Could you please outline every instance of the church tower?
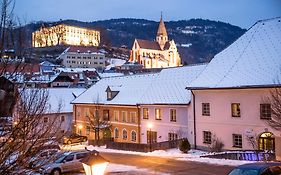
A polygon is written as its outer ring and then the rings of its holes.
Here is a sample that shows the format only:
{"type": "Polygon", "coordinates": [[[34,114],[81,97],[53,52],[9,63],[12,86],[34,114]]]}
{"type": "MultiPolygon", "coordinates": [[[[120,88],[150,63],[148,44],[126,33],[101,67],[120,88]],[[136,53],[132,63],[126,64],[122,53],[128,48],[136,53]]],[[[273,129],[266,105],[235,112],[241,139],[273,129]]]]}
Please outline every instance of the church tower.
{"type": "Polygon", "coordinates": [[[168,37],[164,22],[162,18],[162,14],[161,12],[161,16],[159,25],[157,33],[156,40],[159,44],[161,48],[161,50],[164,50],[164,45],[165,47],[166,42],[168,42],[168,37]]]}

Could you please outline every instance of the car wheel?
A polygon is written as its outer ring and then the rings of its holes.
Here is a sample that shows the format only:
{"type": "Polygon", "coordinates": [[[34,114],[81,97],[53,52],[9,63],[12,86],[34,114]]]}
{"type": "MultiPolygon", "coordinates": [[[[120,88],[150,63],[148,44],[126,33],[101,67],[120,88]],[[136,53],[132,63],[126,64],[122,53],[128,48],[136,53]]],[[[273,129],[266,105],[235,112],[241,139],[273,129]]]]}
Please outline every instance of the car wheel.
{"type": "Polygon", "coordinates": [[[60,175],[61,173],[60,169],[55,169],[53,170],[52,170],[51,174],[54,175],[60,175]]]}
{"type": "Polygon", "coordinates": [[[72,144],[72,143],[69,139],[67,142],[68,145],[72,144]]]}

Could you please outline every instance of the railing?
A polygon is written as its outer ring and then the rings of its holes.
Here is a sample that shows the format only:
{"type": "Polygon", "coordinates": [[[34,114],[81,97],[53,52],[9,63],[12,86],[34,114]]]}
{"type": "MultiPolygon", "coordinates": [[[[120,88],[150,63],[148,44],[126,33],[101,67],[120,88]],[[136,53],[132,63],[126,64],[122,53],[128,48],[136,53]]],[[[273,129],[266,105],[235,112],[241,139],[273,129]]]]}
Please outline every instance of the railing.
{"type": "Polygon", "coordinates": [[[148,152],[156,150],[164,150],[172,148],[176,148],[177,147],[180,140],[171,140],[173,141],[157,142],[159,143],[146,144],[128,143],[116,142],[110,141],[106,143],[106,148],[122,150],[133,151],[144,152],[148,152]]]}
{"type": "Polygon", "coordinates": [[[217,153],[216,153],[212,155],[205,155],[200,157],[204,157],[213,158],[222,159],[239,160],[256,161],[270,161],[275,160],[275,153],[271,152],[257,151],[227,151],[229,152],[217,153]]]}

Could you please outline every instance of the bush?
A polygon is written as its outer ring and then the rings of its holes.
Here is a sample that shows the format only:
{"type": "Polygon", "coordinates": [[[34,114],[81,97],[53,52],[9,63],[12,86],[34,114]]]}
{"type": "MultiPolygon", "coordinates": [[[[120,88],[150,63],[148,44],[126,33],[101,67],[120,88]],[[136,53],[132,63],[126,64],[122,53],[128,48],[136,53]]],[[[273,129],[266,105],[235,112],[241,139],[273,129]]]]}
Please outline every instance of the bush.
{"type": "Polygon", "coordinates": [[[212,137],[212,141],[210,145],[210,147],[209,147],[211,152],[221,152],[223,147],[224,147],[224,143],[218,138],[214,135],[212,137]]]}
{"type": "Polygon", "coordinates": [[[183,153],[187,153],[191,148],[190,144],[188,140],[188,139],[185,138],[181,140],[179,144],[179,150],[183,152],[183,153]]]}

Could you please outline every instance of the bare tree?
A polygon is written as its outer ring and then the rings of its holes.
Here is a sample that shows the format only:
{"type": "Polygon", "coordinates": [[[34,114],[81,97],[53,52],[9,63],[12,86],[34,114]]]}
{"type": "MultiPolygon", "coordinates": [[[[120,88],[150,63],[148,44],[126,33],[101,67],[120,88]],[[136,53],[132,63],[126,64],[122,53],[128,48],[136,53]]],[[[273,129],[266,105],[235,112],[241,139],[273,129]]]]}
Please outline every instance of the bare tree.
{"type": "Polygon", "coordinates": [[[45,115],[50,109],[48,102],[48,92],[44,89],[21,89],[17,97],[17,102],[14,108],[12,120],[8,119],[6,123],[10,125],[10,129],[6,129],[4,134],[1,135],[4,140],[0,144],[0,174],[15,174],[16,172],[20,172],[24,174],[28,172],[36,172],[54,158],[52,157],[44,158],[44,160],[38,155],[46,148],[47,148],[54,143],[61,141],[63,135],[60,131],[60,122],[59,117],[55,116],[46,118],[45,115]]]}
{"type": "Polygon", "coordinates": [[[63,25],[61,24],[56,26],[55,25],[54,32],[55,33],[57,40],[57,45],[60,45],[62,40],[65,33],[65,29],[63,25]]]}
{"type": "Polygon", "coordinates": [[[111,127],[109,120],[109,110],[102,111],[100,105],[99,106],[99,102],[98,98],[96,103],[94,103],[94,107],[89,109],[89,115],[86,116],[88,120],[90,128],[94,131],[95,135],[95,140],[98,146],[100,145],[100,139],[101,141],[100,134],[111,127]],[[105,112],[107,113],[102,113],[105,112]],[[101,115],[102,114],[104,115],[101,115]]]}
{"type": "Polygon", "coordinates": [[[271,108],[271,118],[268,122],[269,125],[273,128],[280,131],[281,129],[281,88],[274,88],[274,89],[270,91],[270,95],[268,99],[269,99],[271,108]]]}

